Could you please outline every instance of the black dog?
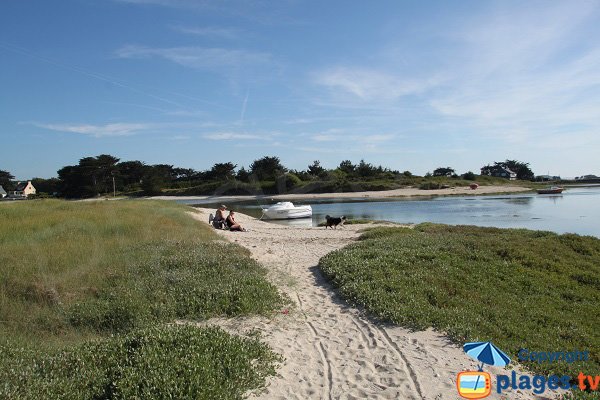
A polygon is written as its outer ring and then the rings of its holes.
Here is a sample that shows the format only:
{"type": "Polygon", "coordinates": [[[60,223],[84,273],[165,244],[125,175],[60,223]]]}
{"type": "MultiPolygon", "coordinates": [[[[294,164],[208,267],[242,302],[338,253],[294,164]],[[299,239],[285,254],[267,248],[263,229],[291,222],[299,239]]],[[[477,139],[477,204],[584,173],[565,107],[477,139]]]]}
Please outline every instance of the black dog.
{"type": "Polygon", "coordinates": [[[326,215],[326,230],[328,227],[332,227],[332,229],[336,229],[338,225],[342,228],[346,220],[346,216],[338,217],[331,217],[328,215],[326,215]]]}

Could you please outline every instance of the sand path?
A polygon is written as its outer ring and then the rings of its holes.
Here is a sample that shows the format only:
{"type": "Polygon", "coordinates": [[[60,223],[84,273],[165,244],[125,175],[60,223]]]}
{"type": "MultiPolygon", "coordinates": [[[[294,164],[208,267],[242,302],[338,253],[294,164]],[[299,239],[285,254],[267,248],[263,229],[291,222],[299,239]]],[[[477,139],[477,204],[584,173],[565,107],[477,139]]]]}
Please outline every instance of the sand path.
{"type": "MultiPolygon", "coordinates": [[[[476,369],[476,364],[458,347],[449,343],[444,336],[433,331],[411,332],[403,328],[376,323],[359,311],[348,306],[325,280],[317,267],[320,258],[331,251],[341,248],[357,239],[365,225],[349,225],[342,229],[328,230],[321,228],[294,228],[266,223],[238,213],[237,218],[250,232],[217,231],[220,235],[251,250],[252,257],[269,269],[269,279],[291,298],[295,305],[288,310],[283,310],[271,318],[259,317],[244,319],[214,319],[209,321],[237,334],[245,334],[254,330],[261,332],[264,341],[285,358],[276,378],[271,378],[265,391],[252,395],[253,398],[270,399],[458,399],[455,382],[457,372],[476,369]]],[[[207,221],[210,210],[200,209],[193,216],[201,221],[207,221]]],[[[523,393],[507,392],[509,399],[533,398],[523,393]]],[[[507,373],[502,369],[486,368],[488,372],[507,373]]],[[[494,394],[488,398],[504,398],[494,394]]]]}

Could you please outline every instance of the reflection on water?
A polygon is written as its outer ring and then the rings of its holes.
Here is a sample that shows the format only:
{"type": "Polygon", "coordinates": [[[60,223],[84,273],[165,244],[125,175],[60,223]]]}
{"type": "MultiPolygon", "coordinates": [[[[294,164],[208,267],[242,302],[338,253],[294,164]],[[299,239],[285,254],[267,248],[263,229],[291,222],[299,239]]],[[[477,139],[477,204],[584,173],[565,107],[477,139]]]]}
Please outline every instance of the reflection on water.
{"type": "Polygon", "coordinates": [[[269,220],[268,222],[282,225],[300,227],[312,227],[313,225],[313,220],[310,218],[300,218],[302,219],[282,220],[269,220]]]}
{"type": "MultiPolygon", "coordinates": [[[[422,199],[410,199],[378,201],[370,201],[360,198],[341,201],[333,199],[314,201],[295,201],[294,204],[311,204],[313,211],[312,219],[276,221],[281,224],[306,226],[311,224],[315,226],[324,220],[325,215],[338,216],[344,215],[349,219],[362,219],[385,220],[402,223],[411,223],[432,222],[450,224],[465,224],[511,228],[524,228],[540,230],[548,230],[561,233],[570,232],[589,235],[600,236],[600,187],[578,187],[569,189],[559,195],[520,194],[496,196],[441,197],[422,199]]],[[[261,206],[269,205],[253,201],[226,204],[239,211],[257,217],[261,217],[261,206]]],[[[201,207],[217,206],[205,204],[201,207]]]]}
{"type": "Polygon", "coordinates": [[[512,198],[513,197],[499,198],[492,198],[492,200],[498,200],[511,204],[520,204],[525,205],[530,204],[533,200],[533,196],[529,196],[525,197],[521,196],[520,197],[516,197],[512,198]]]}

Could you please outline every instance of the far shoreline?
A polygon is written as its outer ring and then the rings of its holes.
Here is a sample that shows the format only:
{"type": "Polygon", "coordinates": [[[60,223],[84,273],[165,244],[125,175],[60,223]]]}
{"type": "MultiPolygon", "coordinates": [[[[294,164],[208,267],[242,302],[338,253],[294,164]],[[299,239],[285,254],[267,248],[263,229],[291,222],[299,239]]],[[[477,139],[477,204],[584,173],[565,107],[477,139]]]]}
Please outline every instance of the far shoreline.
{"type": "Polygon", "coordinates": [[[342,192],[332,193],[300,193],[265,195],[251,195],[195,196],[151,196],[145,198],[156,200],[170,200],[197,201],[205,203],[232,201],[248,201],[265,199],[283,201],[300,200],[333,199],[359,199],[379,200],[418,197],[428,197],[466,195],[476,196],[487,195],[512,194],[516,193],[531,192],[534,188],[510,185],[492,185],[488,186],[481,186],[474,190],[467,187],[453,187],[445,189],[423,190],[416,188],[405,188],[381,191],[342,192]]]}

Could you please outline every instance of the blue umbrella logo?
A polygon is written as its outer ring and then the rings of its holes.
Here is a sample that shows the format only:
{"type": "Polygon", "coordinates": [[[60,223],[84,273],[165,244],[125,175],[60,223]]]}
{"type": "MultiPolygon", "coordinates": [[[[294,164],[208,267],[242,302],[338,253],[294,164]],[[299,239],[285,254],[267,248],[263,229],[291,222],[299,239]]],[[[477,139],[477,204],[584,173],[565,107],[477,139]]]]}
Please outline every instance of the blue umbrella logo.
{"type": "MultiPolygon", "coordinates": [[[[466,353],[473,358],[481,362],[479,367],[479,371],[483,371],[483,365],[486,364],[496,366],[505,366],[510,363],[510,358],[502,351],[490,342],[473,342],[464,344],[463,348],[466,353]]],[[[478,376],[474,387],[477,388],[478,386],[480,376],[478,376]]]]}
{"type": "Polygon", "coordinates": [[[496,366],[505,366],[511,362],[510,358],[502,351],[490,342],[473,342],[471,343],[466,343],[463,347],[464,350],[468,355],[482,363],[479,368],[481,372],[484,364],[496,366]]]}

